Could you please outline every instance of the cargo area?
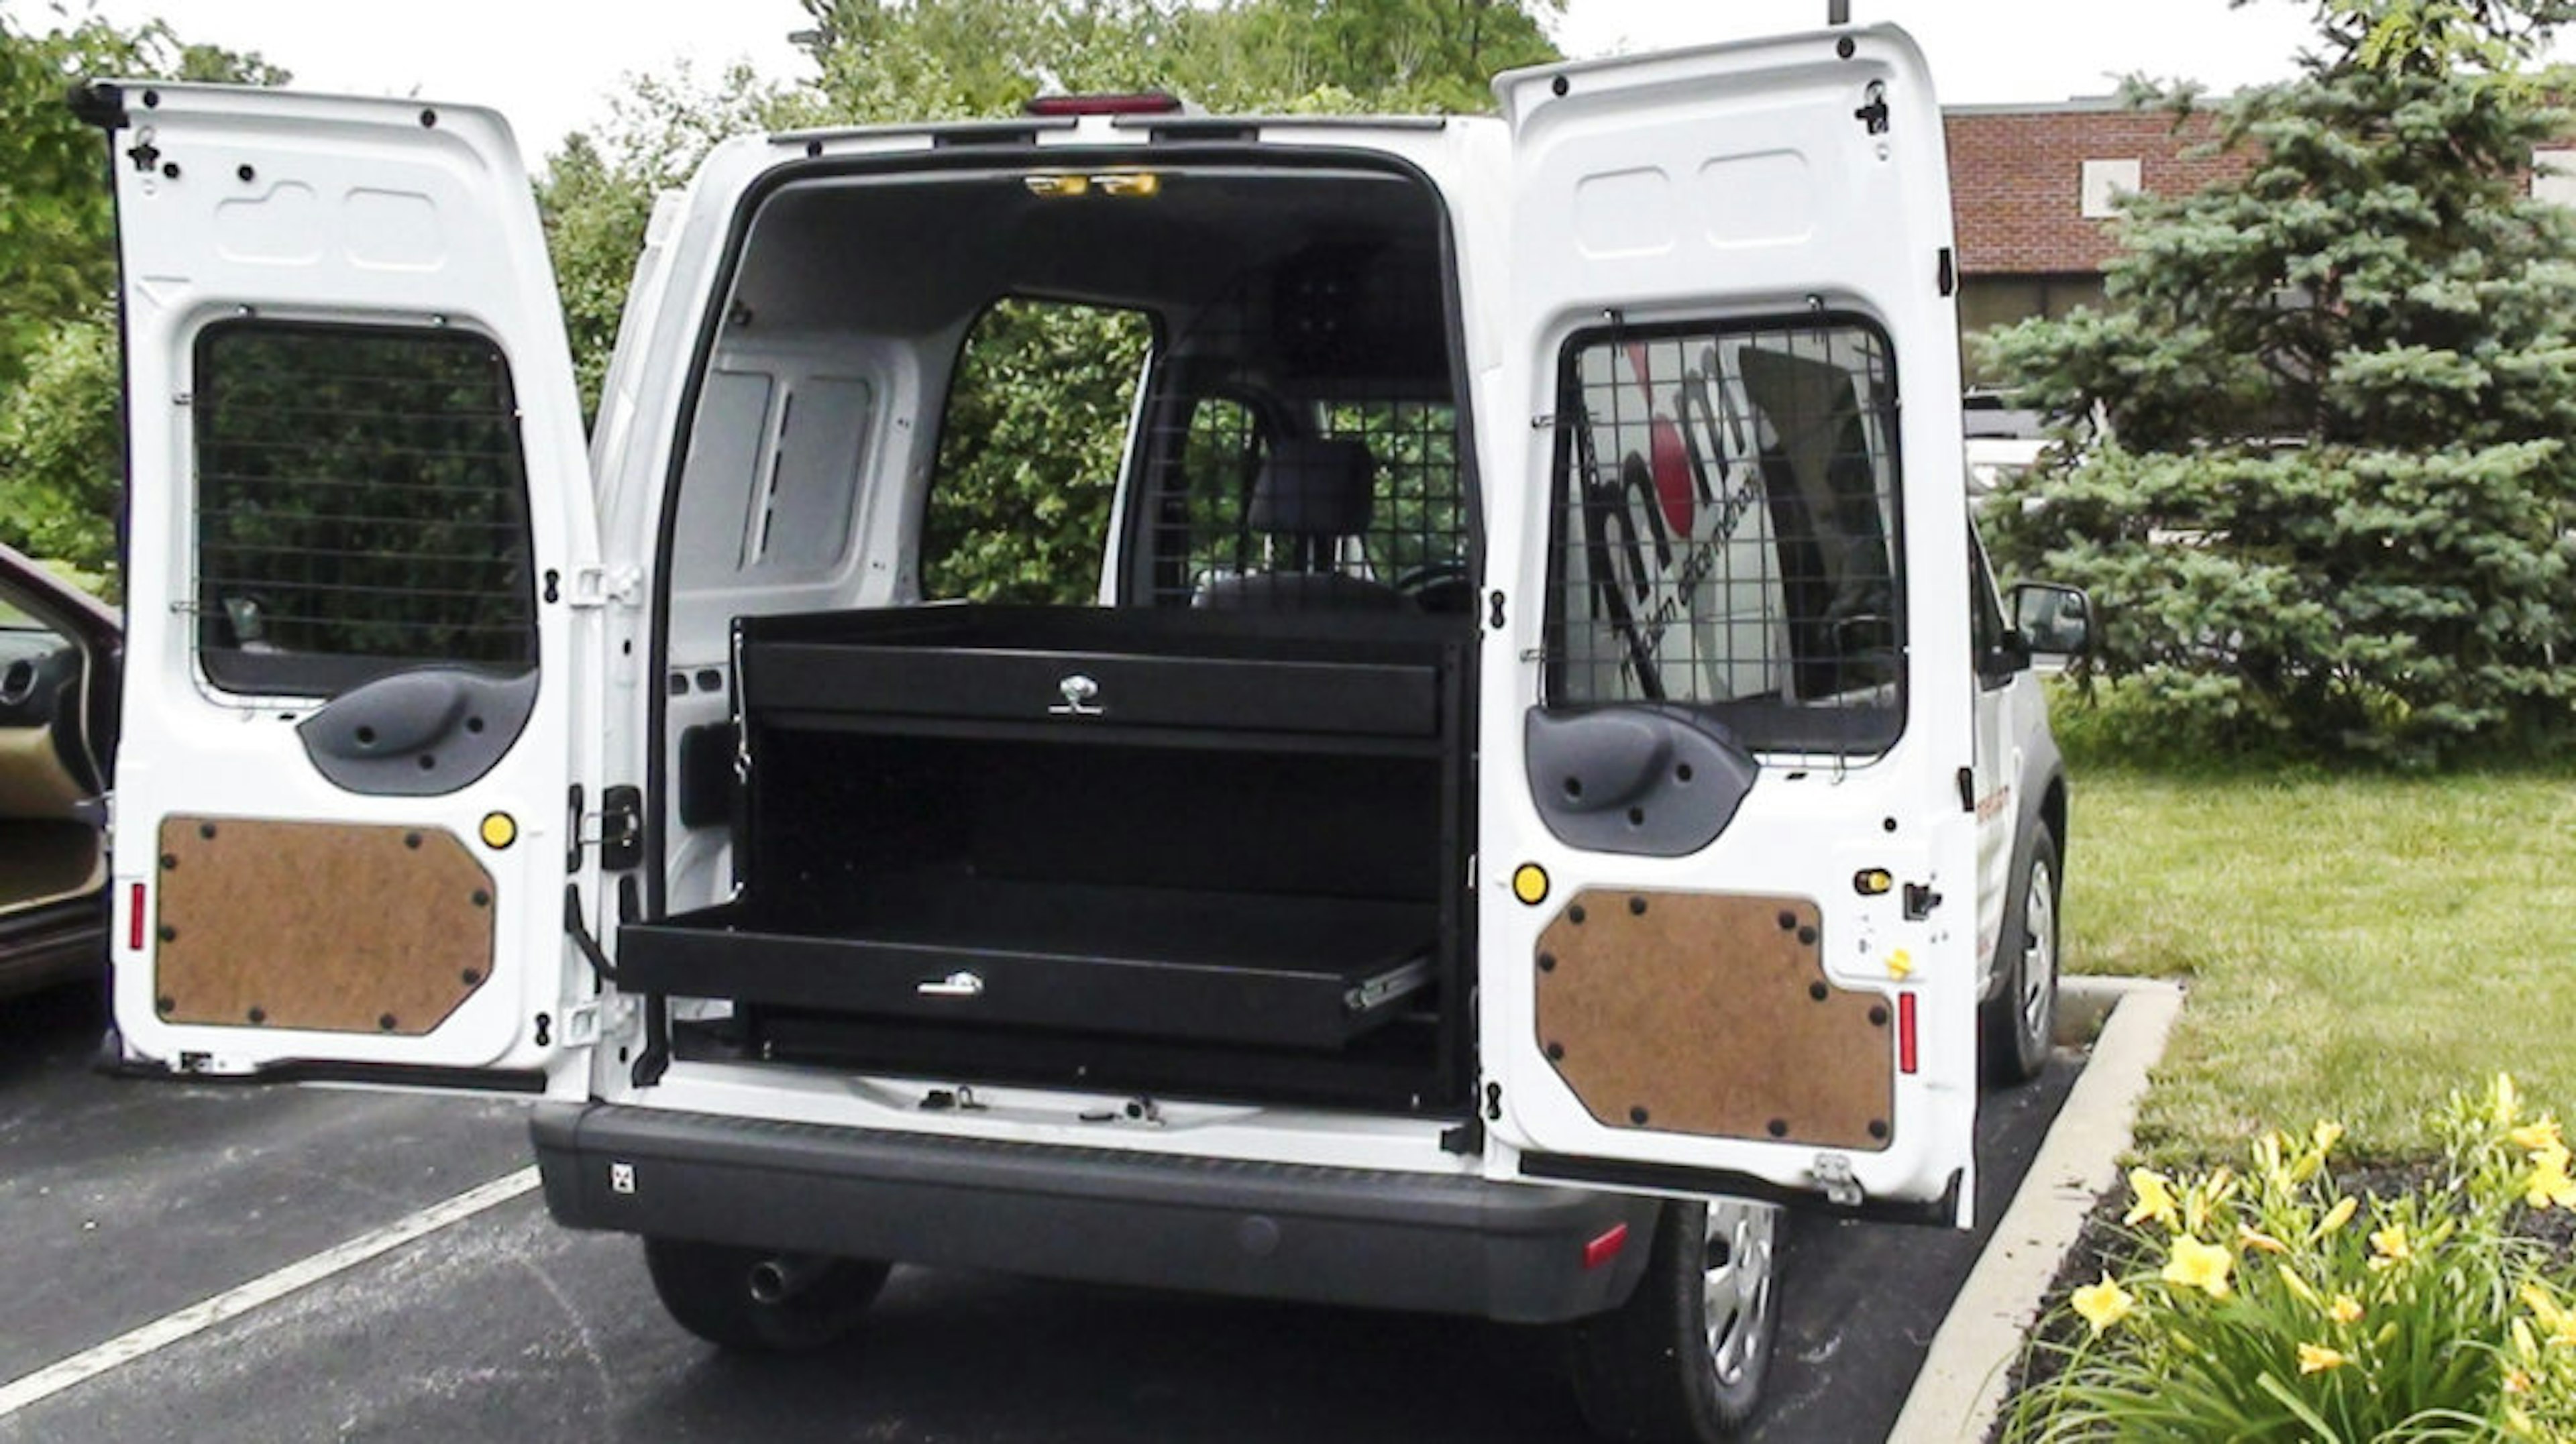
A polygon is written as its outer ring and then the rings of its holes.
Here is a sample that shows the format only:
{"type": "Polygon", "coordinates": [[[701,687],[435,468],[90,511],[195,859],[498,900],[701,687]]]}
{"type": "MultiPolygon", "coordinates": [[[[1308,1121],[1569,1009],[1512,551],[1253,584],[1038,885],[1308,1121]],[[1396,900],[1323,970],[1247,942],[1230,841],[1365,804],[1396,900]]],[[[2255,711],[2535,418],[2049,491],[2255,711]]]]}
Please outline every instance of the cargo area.
{"type": "MultiPolygon", "coordinates": [[[[1266,169],[1229,150],[1221,163],[1166,159],[1148,187],[1072,186],[1067,163],[786,186],[753,220],[676,499],[665,736],[667,909],[620,929],[619,984],[665,1007],[676,1055],[931,1077],[1434,1113],[1461,1111],[1468,1085],[1471,565],[1440,210],[1418,178],[1328,155],[1266,169]],[[978,376],[1017,367],[986,336],[1042,335],[1137,337],[1146,362],[1122,404],[1042,411],[1047,444],[1117,458],[1118,496],[1071,574],[962,588],[954,559],[1060,522],[961,503],[1012,429],[975,396],[978,376]]],[[[1123,156],[1088,168],[1134,176],[1123,156]]]]}

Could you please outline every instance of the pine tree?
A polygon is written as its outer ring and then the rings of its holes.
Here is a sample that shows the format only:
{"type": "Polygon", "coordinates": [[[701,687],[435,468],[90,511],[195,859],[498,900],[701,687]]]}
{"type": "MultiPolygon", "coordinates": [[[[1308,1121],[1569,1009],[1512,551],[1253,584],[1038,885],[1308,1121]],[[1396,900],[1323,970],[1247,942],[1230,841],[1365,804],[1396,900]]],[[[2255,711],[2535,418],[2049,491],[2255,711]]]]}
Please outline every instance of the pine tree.
{"type": "MultiPolygon", "coordinates": [[[[2095,671],[2131,683],[2194,738],[2429,761],[2495,746],[2532,749],[2568,738],[2576,674],[2576,223],[2527,193],[2534,150],[2568,144],[2563,78],[2527,70],[2570,0],[2322,0],[2318,46],[2293,81],[2240,94],[2219,107],[2220,143],[2249,156],[2243,176],[2192,195],[2136,198],[2127,207],[2102,309],[2023,323],[1989,338],[1997,365],[2061,418],[2108,417],[2109,429],[1998,505],[1989,529],[2008,564],[2091,588],[2099,617],[2095,671]]],[[[2141,101],[2190,111],[2191,92],[2141,90],[2141,101]]]]}

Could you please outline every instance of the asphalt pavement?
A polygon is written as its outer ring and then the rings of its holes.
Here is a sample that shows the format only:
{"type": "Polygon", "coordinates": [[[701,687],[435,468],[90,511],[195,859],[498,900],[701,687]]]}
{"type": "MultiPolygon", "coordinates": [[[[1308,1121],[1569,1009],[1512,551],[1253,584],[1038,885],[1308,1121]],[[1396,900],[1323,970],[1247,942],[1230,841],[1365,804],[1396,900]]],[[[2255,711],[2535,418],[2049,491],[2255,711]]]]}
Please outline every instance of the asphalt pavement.
{"type": "MultiPolygon", "coordinates": [[[[952,1441],[956,1444],[1089,1444],[1093,1441],[1566,1441],[1584,1437],[1550,1334],[1481,1322],[1068,1285],[957,1271],[898,1269],[860,1339],[806,1359],[731,1359],[701,1345],[661,1315],[631,1239],[559,1230],[530,1192],[0,1416],[0,1441],[494,1440],[952,1441]]],[[[523,1113],[512,1103],[312,1089],[186,1086],[107,1079],[87,1069],[103,1020],[95,998],[80,990],[0,1005],[0,1385],[526,1165],[523,1113]]],[[[1800,1218],[1789,1239],[1782,1335],[1759,1442],[1845,1444],[1883,1437],[1982,1238],[1959,1232],[1800,1218]]],[[[2033,1085],[1991,1096],[1980,1122],[1980,1220],[1995,1220],[2078,1069],[2060,1061],[2033,1085]]]]}

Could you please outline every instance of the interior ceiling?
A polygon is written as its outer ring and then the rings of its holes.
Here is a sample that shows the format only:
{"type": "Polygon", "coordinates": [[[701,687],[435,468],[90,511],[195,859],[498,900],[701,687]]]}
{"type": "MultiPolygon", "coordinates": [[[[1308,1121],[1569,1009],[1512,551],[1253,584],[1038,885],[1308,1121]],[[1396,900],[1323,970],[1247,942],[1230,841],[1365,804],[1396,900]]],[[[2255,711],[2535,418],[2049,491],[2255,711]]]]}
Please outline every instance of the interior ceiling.
{"type": "Polygon", "coordinates": [[[1161,310],[1186,309],[1224,298],[1249,274],[1316,245],[1386,247],[1401,270],[1437,276],[1438,212],[1415,182],[1367,173],[1293,174],[1168,170],[1153,197],[1041,196],[1029,191],[1027,175],[1061,173],[1053,166],[930,178],[850,178],[788,187],[763,206],[734,293],[757,323],[926,335],[959,322],[1002,294],[1045,294],[1161,310]]]}

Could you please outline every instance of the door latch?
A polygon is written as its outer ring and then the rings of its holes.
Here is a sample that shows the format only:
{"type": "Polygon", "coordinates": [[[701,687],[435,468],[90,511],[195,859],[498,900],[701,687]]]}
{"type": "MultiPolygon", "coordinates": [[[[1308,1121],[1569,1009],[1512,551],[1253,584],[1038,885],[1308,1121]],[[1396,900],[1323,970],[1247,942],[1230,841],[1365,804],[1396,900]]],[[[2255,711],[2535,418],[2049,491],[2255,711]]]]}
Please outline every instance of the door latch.
{"type": "Polygon", "coordinates": [[[1857,1180],[1848,1155],[1826,1151],[1817,1155],[1812,1166],[1813,1176],[1829,1202],[1839,1207],[1858,1208],[1864,1201],[1864,1192],[1857,1180]]]}
{"type": "Polygon", "coordinates": [[[578,842],[596,842],[600,848],[600,865],[604,871],[624,871],[636,868],[642,863],[644,848],[641,788],[630,784],[610,785],[601,791],[602,810],[582,815],[582,822],[598,821],[597,835],[578,835],[578,842]]]}
{"type": "Polygon", "coordinates": [[[576,608],[600,608],[612,603],[631,607],[637,604],[641,590],[641,575],[635,568],[588,565],[571,569],[567,605],[576,608]]]}

